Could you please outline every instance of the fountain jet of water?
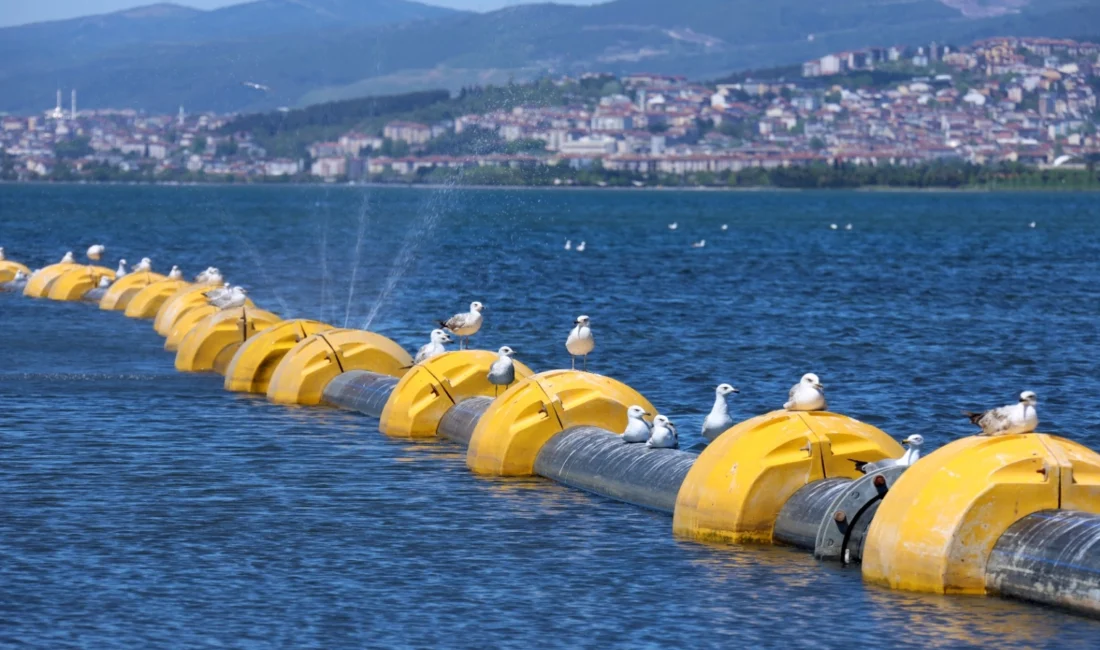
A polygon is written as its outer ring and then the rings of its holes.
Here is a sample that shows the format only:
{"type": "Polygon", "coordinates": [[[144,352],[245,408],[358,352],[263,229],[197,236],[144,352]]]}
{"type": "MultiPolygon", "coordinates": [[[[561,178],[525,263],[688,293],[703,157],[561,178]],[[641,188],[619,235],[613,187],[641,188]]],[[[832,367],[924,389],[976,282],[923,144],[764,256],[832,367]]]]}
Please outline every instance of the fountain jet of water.
{"type": "Polygon", "coordinates": [[[364,196],[360,209],[356,243],[354,249],[351,273],[348,290],[348,296],[343,327],[347,327],[350,318],[352,302],[354,297],[356,281],[360,262],[362,246],[370,214],[370,194],[364,196]]]}

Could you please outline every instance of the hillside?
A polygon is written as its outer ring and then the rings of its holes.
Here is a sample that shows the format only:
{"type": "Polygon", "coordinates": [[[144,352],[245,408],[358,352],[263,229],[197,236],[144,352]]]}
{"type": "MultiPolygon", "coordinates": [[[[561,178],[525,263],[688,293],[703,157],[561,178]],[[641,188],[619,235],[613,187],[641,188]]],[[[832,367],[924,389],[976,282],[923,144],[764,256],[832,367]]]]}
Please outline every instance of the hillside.
{"type": "Polygon", "coordinates": [[[1100,0],[768,0],[617,0],[596,6],[523,5],[484,14],[447,12],[442,15],[402,14],[368,10],[364,6],[425,7],[396,0],[264,1],[213,12],[193,12],[169,4],[111,16],[110,24],[93,28],[69,21],[0,30],[0,56],[12,64],[0,69],[0,110],[27,111],[49,107],[55,86],[78,87],[85,106],[124,106],[169,112],[182,104],[190,110],[250,111],[376,94],[442,88],[596,70],[620,73],[642,70],[714,78],[738,69],[795,63],[831,51],[883,44],[940,42],[961,43],[997,34],[1078,37],[1089,25],[1100,25],[1100,0]],[[63,33],[77,33],[82,40],[78,55],[71,47],[62,54],[40,53],[27,42],[64,43],[63,33]],[[150,34],[139,38],[120,21],[139,21],[150,34]],[[270,92],[260,92],[241,86],[244,80],[270,85],[270,92]],[[364,22],[388,15],[386,24],[364,22]],[[299,14],[304,6],[327,9],[299,14]],[[116,32],[123,34],[113,42],[105,35],[116,32]],[[260,9],[263,19],[247,17],[260,9]]]}

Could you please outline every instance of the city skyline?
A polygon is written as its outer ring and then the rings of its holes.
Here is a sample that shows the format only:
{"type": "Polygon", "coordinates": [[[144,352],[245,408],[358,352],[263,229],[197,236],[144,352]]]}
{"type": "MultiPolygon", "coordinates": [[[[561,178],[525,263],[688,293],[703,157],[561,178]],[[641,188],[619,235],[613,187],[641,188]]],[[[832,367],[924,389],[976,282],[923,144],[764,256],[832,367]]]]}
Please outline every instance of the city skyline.
{"type": "MultiPolygon", "coordinates": [[[[61,20],[107,13],[156,4],[157,0],[53,0],[43,3],[28,3],[23,0],[0,0],[0,27],[10,27],[39,22],[61,20]]],[[[536,2],[542,0],[417,0],[427,4],[458,9],[484,12],[511,6],[536,2]]],[[[257,0],[179,0],[172,3],[204,10],[211,10],[257,0]]],[[[553,0],[560,4],[596,4],[596,0],[553,0]]]]}

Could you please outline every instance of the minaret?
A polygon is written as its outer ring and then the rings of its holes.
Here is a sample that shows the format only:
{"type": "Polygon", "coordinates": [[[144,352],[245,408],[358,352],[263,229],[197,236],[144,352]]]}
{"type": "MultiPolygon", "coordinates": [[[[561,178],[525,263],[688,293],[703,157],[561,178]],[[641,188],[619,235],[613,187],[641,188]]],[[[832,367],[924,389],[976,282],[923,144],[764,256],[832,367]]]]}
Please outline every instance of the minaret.
{"type": "Polygon", "coordinates": [[[71,92],[71,111],[70,120],[76,120],[77,114],[77,92],[74,88],[71,92]]]}

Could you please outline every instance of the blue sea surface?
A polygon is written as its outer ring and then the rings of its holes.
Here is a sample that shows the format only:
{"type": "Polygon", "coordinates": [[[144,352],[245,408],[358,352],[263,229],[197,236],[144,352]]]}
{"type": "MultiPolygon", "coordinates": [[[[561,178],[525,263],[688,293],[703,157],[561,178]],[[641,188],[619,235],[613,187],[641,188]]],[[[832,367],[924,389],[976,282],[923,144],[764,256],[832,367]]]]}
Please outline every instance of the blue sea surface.
{"type": "MultiPolygon", "coordinates": [[[[540,480],[487,480],[467,472],[463,450],[449,443],[387,440],[370,417],[323,407],[291,408],[223,390],[221,376],[180,374],[150,323],[84,305],[0,293],[0,645],[37,648],[664,647],[1096,647],[1100,622],[1037,606],[991,598],[914,595],[864,585],[858,570],[817,563],[807,554],[778,547],[705,545],[673,538],[670,518],[540,480]]],[[[379,331],[415,351],[439,320],[480,299],[489,308],[475,347],[511,346],[536,371],[569,366],[564,339],[576,315],[589,314],[598,343],[588,368],[633,385],[679,425],[684,444],[693,444],[719,381],[740,387],[731,409],[738,420],[778,408],[803,372],[821,375],[832,409],[871,423],[899,438],[920,432],[929,451],[974,430],[960,412],[1009,403],[1025,388],[1039,393],[1041,428],[1100,449],[1100,202],[1096,194],[659,192],[272,187],[7,186],[0,186],[0,242],[10,258],[38,268],[95,243],[107,244],[109,260],[151,258],[159,271],[178,263],[189,276],[212,264],[248,290],[258,305],[280,314],[379,331]],[[564,250],[566,240],[588,242],[584,253],[564,250]]]]}

